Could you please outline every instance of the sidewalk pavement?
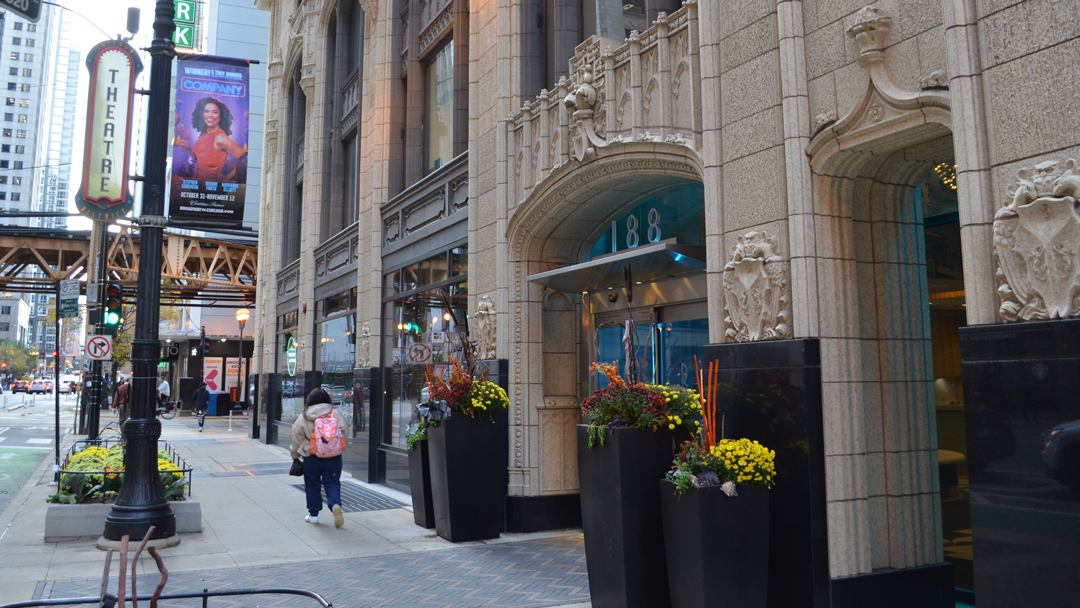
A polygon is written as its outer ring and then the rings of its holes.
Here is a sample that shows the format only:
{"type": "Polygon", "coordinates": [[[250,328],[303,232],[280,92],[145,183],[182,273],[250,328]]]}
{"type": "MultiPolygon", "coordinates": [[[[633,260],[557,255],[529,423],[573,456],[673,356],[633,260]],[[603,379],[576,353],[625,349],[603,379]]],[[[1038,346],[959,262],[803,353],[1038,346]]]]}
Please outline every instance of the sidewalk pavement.
{"type": "MultiPolygon", "coordinates": [[[[247,439],[247,418],[234,418],[231,433],[226,418],[208,419],[203,434],[189,416],[163,422],[163,436],[194,469],[192,492],[202,506],[203,532],[181,535],[181,544],[161,551],[170,576],[166,591],[284,586],[316,591],[338,606],[479,606],[587,608],[589,595],[582,537],[579,530],[529,534],[506,534],[492,541],[453,544],[414,524],[409,495],[343,477],[343,493],[352,497],[343,529],[335,529],[329,512],[324,509],[319,525],[307,524],[302,480],[286,475],[290,461],[287,450],[247,439]]],[[[106,554],[94,546],[96,538],[44,543],[45,498],[54,491],[49,460],[45,461],[0,517],[0,602],[98,595],[106,554]]],[[[152,560],[145,553],[139,564],[140,589],[152,589],[158,574],[152,560]]],[[[279,605],[268,597],[211,601],[210,606],[279,605]]],[[[119,560],[114,558],[110,580],[115,593],[119,560]]],[[[298,606],[295,597],[283,605],[298,606]]]]}

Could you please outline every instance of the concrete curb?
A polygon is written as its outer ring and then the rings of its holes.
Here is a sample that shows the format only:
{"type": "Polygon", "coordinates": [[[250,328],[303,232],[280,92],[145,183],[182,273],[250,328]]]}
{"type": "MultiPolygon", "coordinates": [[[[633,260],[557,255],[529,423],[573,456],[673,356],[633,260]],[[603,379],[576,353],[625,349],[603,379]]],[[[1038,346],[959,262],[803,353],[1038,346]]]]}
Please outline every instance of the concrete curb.
{"type": "MultiPolygon", "coordinates": [[[[105,525],[105,520],[112,508],[112,504],[94,503],[77,505],[63,504],[49,504],[46,513],[44,532],[44,542],[49,543],[85,538],[100,538],[105,525]]],[[[169,505],[176,517],[176,533],[197,533],[202,531],[201,504],[193,498],[182,501],[170,501],[169,505]]]]}

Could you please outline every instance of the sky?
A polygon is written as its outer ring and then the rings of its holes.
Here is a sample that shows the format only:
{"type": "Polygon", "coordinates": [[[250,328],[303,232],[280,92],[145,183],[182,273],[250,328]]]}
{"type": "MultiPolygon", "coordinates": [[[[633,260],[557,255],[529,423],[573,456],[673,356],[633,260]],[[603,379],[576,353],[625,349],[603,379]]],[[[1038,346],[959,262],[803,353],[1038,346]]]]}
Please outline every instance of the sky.
{"type": "MultiPolygon", "coordinates": [[[[54,3],[73,10],[66,15],[72,21],[75,42],[80,48],[83,63],[78,96],[78,107],[76,115],[75,148],[72,161],[72,198],[69,202],[69,212],[78,213],[74,203],[74,192],[78,189],[79,175],[81,171],[83,146],[85,135],[85,119],[88,91],[89,73],[85,65],[86,54],[94,45],[116,35],[130,36],[126,29],[128,7],[140,8],[140,28],[134,39],[129,42],[135,49],[147,48],[151,42],[155,0],[50,0],[54,3]]],[[[135,115],[132,133],[141,133],[145,131],[145,108],[147,100],[145,96],[135,95],[135,115]]],[[[136,88],[147,89],[150,69],[149,53],[141,52],[144,66],[136,88]]],[[[89,230],[92,223],[88,218],[76,217],[68,220],[69,228],[75,230],[89,230]]],[[[133,163],[140,174],[143,162],[141,158],[133,163]]],[[[139,199],[136,195],[136,209],[139,199]]]]}

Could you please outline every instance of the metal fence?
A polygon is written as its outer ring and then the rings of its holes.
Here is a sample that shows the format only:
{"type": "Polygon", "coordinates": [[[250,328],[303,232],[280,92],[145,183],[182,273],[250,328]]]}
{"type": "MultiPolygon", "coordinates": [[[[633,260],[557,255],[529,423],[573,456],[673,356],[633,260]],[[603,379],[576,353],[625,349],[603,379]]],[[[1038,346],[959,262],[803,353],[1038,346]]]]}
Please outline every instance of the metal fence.
{"type": "MultiPolygon", "coordinates": [[[[99,439],[95,440],[77,440],[65,450],[63,462],[59,471],[61,475],[76,475],[80,476],[95,475],[116,475],[122,478],[125,471],[82,471],[68,470],[69,461],[73,455],[89,447],[101,447],[107,450],[124,442],[118,439],[99,439]]],[[[176,451],[167,440],[158,439],[158,450],[162,449],[167,453],[172,464],[179,468],[175,471],[162,471],[168,473],[181,473],[186,480],[187,494],[189,498],[192,493],[192,476],[193,469],[176,451]]]]}
{"type": "MultiPolygon", "coordinates": [[[[157,597],[161,600],[192,599],[202,599],[202,608],[208,608],[210,598],[221,597],[263,595],[288,595],[306,597],[312,599],[324,608],[332,608],[332,604],[317,593],[298,589],[284,588],[249,589],[210,591],[204,588],[201,592],[163,594],[157,597]]],[[[118,602],[117,596],[106,593],[104,597],[67,598],[32,600],[2,605],[0,608],[30,608],[48,606],[98,605],[102,608],[114,608],[118,602]]],[[[150,602],[152,595],[139,595],[137,600],[150,602]]],[[[136,598],[127,595],[126,601],[131,601],[136,598]]]]}

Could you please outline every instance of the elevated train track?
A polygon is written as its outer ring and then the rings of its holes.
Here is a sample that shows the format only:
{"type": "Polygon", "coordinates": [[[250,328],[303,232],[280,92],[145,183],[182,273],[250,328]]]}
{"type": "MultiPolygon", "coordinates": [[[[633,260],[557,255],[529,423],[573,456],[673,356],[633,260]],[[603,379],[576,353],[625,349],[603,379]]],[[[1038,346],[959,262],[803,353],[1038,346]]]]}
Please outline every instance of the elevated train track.
{"type": "MultiPolygon", "coordinates": [[[[163,235],[162,283],[160,292],[164,298],[176,300],[208,300],[226,303],[254,300],[258,273],[258,247],[251,241],[219,239],[167,231],[163,235]]],[[[98,251],[91,252],[91,232],[9,226],[0,228],[0,290],[7,292],[42,293],[54,294],[58,279],[77,279],[83,282],[83,294],[93,258],[99,255],[98,251]],[[26,276],[31,269],[39,270],[42,276],[26,276]]],[[[120,226],[119,232],[109,232],[106,270],[108,278],[133,288],[137,283],[140,249],[140,233],[136,227],[120,226]]]]}

